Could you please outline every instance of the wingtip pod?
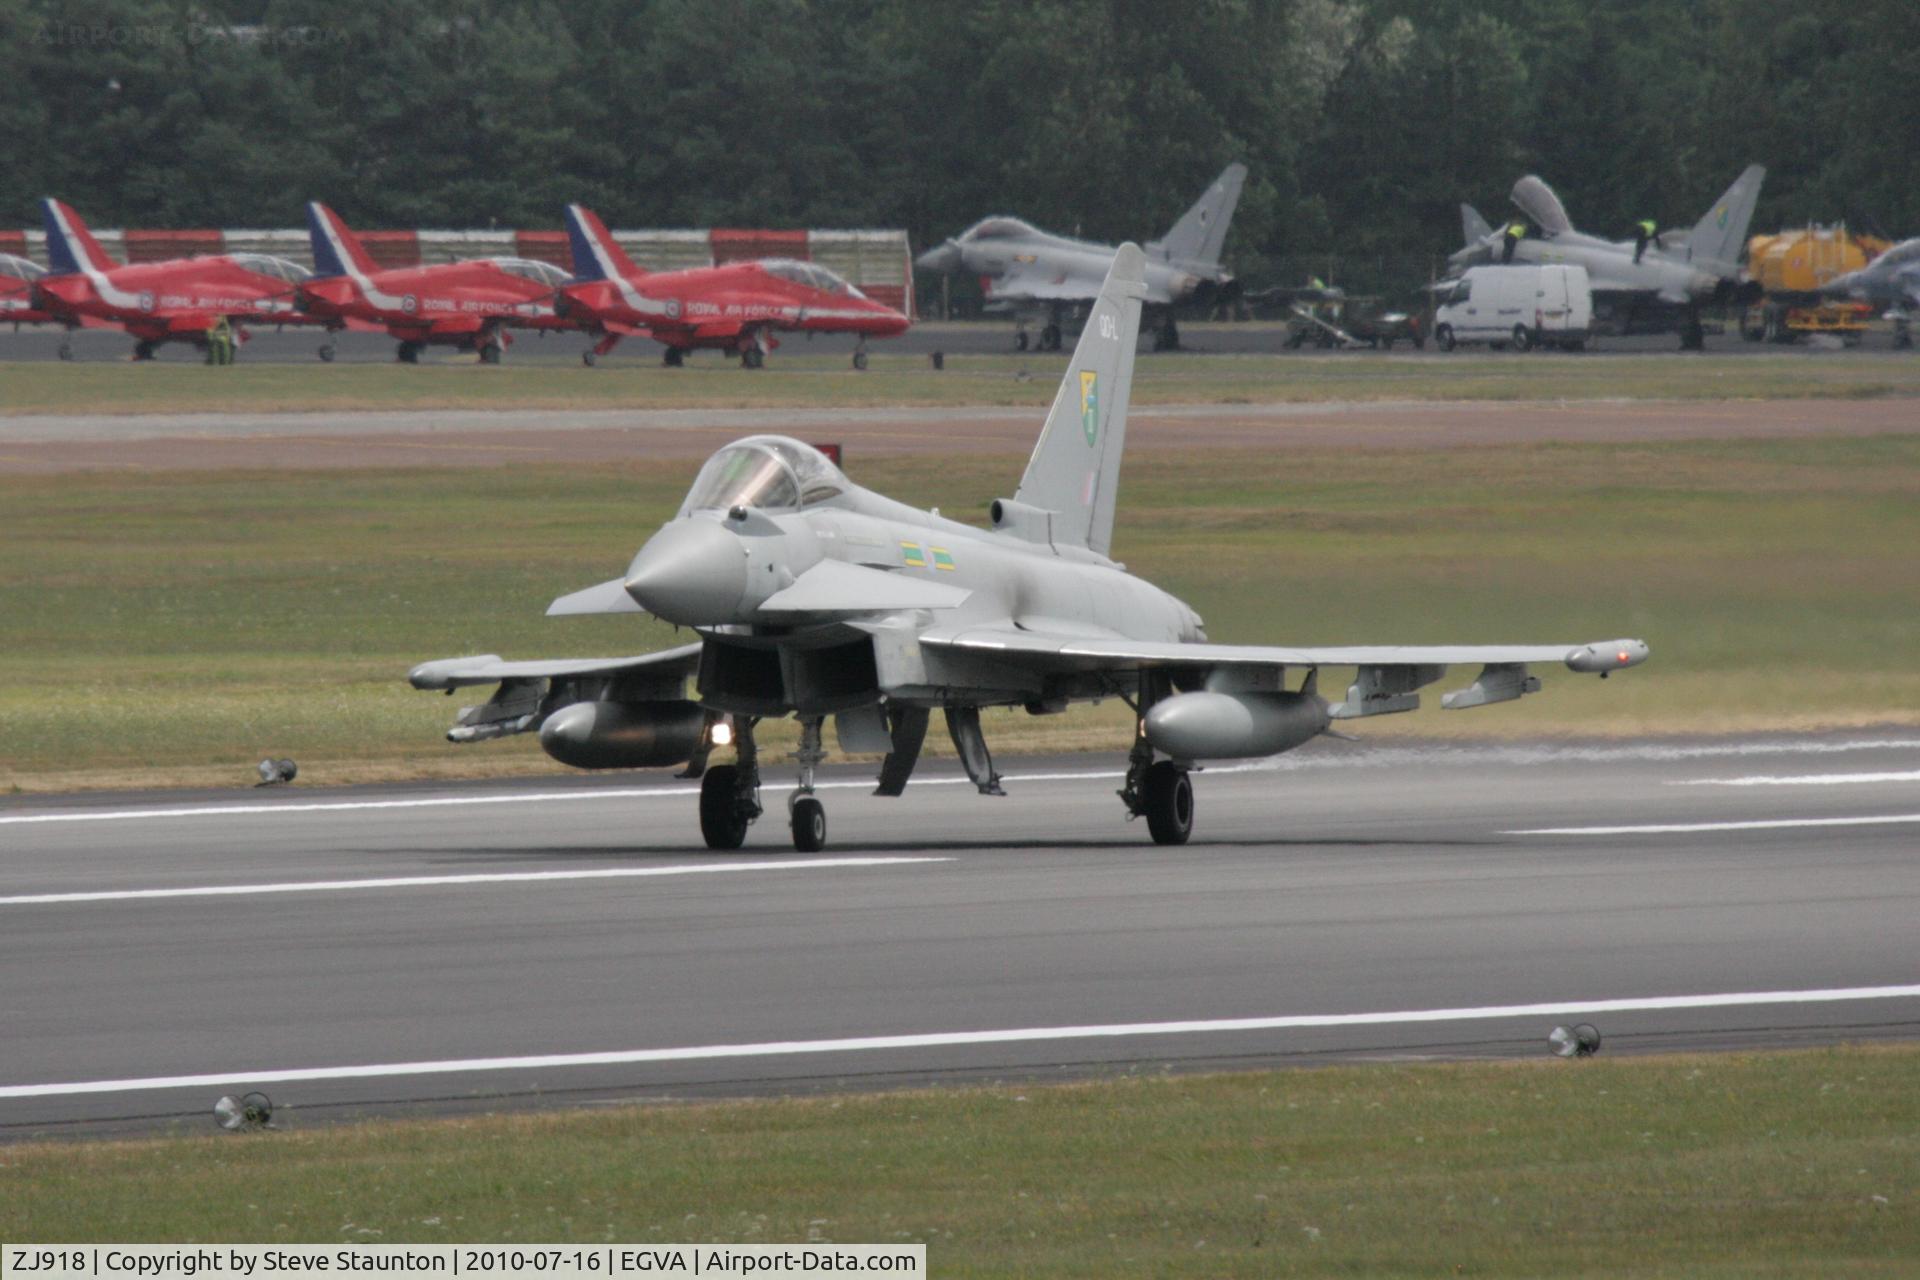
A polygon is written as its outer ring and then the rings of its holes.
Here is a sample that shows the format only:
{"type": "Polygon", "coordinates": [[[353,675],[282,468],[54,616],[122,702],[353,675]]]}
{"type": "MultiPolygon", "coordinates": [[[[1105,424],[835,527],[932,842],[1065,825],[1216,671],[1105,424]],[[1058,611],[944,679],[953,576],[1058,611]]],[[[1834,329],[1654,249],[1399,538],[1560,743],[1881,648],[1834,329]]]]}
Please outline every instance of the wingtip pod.
{"type": "Polygon", "coordinates": [[[424,691],[449,691],[458,686],[458,669],[480,663],[498,663],[501,659],[496,653],[430,661],[418,664],[409,671],[408,681],[413,688],[424,691]]]}
{"type": "Polygon", "coordinates": [[[1650,657],[1650,648],[1644,641],[1635,639],[1622,639],[1585,645],[1569,651],[1564,660],[1567,667],[1576,672],[1606,674],[1612,671],[1638,665],[1650,657]]]}

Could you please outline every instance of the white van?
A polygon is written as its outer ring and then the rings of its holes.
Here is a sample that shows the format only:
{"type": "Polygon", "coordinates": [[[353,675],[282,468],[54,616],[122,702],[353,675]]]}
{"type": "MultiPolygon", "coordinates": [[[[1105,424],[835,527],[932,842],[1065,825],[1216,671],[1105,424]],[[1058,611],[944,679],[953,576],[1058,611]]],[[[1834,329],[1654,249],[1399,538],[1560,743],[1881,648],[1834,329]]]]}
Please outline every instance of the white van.
{"type": "Polygon", "coordinates": [[[1585,267],[1577,265],[1471,266],[1448,291],[1438,293],[1433,336],[1442,351],[1449,351],[1461,343],[1485,343],[1497,349],[1510,344],[1523,351],[1538,345],[1558,346],[1570,351],[1583,348],[1592,322],[1591,288],[1585,267]]]}

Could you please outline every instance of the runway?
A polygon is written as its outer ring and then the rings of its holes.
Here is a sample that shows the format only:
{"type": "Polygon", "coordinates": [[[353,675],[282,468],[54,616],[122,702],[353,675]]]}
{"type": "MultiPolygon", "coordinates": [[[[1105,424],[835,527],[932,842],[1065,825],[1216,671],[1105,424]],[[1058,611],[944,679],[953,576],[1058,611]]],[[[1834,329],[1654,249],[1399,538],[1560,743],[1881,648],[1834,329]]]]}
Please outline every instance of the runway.
{"type": "Polygon", "coordinates": [[[794,855],[784,829],[785,768],[769,768],[769,811],[738,855],[700,850],[690,785],[655,773],[447,786],[16,798],[0,809],[0,1131],[10,1136],[201,1123],[219,1093],[266,1087],[293,1124],[355,1114],[876,1086],[924,1080],[1073,1077],[1127,1070],[1437,1055],[1540,1054],[1556,1021],[1593,1021],[1611,1052],[1815,1043],[1920,1032],[1920,735],[1887,733],[1647,744],[1378,748],[1323,739],[1288,757],[1199,775],[1196,842],[1160,849],[1120,812],[1117,757],[1004,761],[1010,796],[982,798],[946,767],[929,767],[900,801],[871,797],[870,767],[827,770],[828,850],[794,855]]]}

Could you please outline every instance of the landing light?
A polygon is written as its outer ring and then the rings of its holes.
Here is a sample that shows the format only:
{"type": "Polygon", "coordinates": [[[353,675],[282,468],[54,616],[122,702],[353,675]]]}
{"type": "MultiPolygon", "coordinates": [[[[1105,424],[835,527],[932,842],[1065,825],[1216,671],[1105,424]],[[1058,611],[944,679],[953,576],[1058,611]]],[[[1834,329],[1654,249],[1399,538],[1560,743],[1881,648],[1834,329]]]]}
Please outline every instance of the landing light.
{"type": "Polygon", "coordinates": [[[715,723],[712,727],[710,738],[712,744],[716,746],[726,746],[731,744],[733,740],[733,730],[729,723],[723,721],[715,723]]]}
{"type": "Polygon", "coordinates": [[[1551,1050],[1556,1056],[1566,1058],[1591,1056],[1600,1049],[1601,1037],[1597,1029],[1590,1024],[1583,1023],[1572,1026],[1556,1026],[1547,1039],[1551,1050]]]}
{"type": "Polygon", "coordinates": [[[214,1117],[223,1129],[234,1131],[269,1127],[273,1108],[270,1100],[263,1092],[248,1092],[237,1100],[231,1096],[222,1096],[214,1106],[214,1117]]]}

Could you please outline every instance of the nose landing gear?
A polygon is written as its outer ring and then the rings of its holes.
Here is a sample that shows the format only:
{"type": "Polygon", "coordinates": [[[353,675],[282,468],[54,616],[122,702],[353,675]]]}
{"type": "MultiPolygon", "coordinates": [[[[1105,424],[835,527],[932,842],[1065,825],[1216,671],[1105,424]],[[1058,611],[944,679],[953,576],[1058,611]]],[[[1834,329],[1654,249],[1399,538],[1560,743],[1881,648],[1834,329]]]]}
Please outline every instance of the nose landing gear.
{"type": "Polygon", "coordinates": [[[737,764],[717,766],[707,769],[702,779],[699,809],[701,831],[708,848],[720,851],[738,850],[742,845],[749,827],[763,812],[758,798],[759,784],[756,748],[752,737],[753,721],[743,718],[736,725],[737,764]]]}
{"type": "Polygon", "coordinates": [[[826,845],[826,817],[823,805],[814,794],[814,773],[819,764],[825,761],[825,753],[822,744],[823,716],[811,716],[801,719],[801,737],[799,745],[792,757],[799,766],[799,788],[789,801],[790,825],[794,847],[798,852],[819,852],[826,845]]]}

